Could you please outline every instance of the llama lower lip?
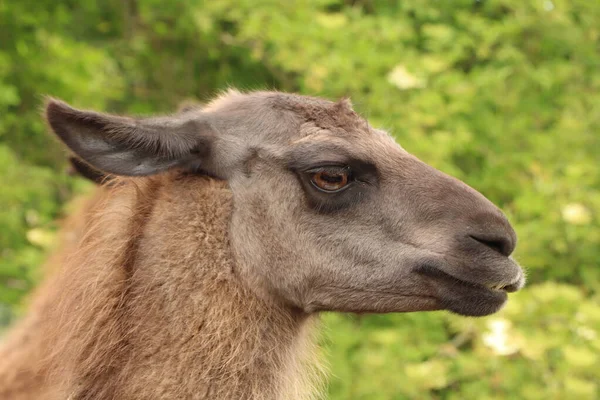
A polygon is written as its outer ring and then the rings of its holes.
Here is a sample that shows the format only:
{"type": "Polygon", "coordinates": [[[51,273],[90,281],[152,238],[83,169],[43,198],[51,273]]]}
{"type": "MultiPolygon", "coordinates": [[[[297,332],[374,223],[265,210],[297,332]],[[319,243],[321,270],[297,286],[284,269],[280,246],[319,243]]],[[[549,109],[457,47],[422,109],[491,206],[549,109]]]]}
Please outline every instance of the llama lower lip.
{"type": "Polygon", "coordinates": [[[442,308],[461,315],[468,316],[483,316],[491,314],[499,310],[505,303],[508,297],[506,291],[501,289],[494,289],[480,284],[464,281],[448,274],[435,267],[426,266],[417,270],[420,274],[435,282],[433,286],[436,290],[436,296],[441,304],[442,308]]]}
{"type": "Polygon", "coordinates": [[[465,316],[484,316],[492,314],[500,310],[507,300],[507,293],[503,291],[491,290],[486,290],[485,292],[475,293],[471,292],[458,295],[455,293],[449,296],[440,297],[440,302],[443,308],[454,313],[465,316]]]}

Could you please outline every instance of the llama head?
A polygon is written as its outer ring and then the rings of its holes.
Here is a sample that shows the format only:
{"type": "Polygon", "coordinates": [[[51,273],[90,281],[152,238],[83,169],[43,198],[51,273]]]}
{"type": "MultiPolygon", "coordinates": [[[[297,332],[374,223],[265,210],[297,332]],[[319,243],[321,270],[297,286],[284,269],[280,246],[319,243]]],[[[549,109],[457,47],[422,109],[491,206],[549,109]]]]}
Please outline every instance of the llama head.
{"type": "Polygon", "coordinates": [[[227,180],[233,196],[229,234],[238,277],[260,295],[304,311],[399,312],[445,309],[464,315],[485,315],[497,311],[507,299],[507,293],[520,289],[524,283],[523,271],[510,257],[516,243],[515,233],[504,215],[488,200],[469,186],[425,164],[404,150],[386,133],[372,127],[354,112],[349,101],[332,102],[316,98],[273,92],[241,93],[231,90],[202,109],[193,108],[172,116],[149,118],[131,118],[77,110],[58,100],[49,100],[45,114],[51,128],[80,159],[95,168],[110,174],[128,176],[157,174],[173,168],[227,180]]]}

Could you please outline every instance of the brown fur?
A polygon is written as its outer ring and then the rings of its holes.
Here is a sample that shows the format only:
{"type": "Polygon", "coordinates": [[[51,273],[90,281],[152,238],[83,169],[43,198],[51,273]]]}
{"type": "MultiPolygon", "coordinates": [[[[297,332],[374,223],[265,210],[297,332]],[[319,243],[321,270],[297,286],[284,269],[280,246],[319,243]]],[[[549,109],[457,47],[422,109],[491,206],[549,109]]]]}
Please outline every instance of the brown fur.
{"type": "Polygon", "coordinates": [[[308,398],[310,389],[317,385],[302,370],[312,364],[311,327],[315,324],[314,317],[262,301],[240,283],[234,273],[227,237],[227,220],[232,197],[224,184],[207,178],[201,186],[188,184],[192,178],[173,174],[135,182],[108,189],[82,240],[81,247],[69,262],[79,268],[65,270],[43,289],[42,299],[62,299],[58,304],[37,304],[32,308],[39,311],[29,316],[6,342],[0,369],[0,398],[22,399],[39,398],[101,399],[190,398],[232,399],[257,398],[308,398]],[[131,210],[137,210],[134,218],[130,218],[131,210]]]}
{"type": "Polygon", "coordinates": [[[525,282],[519,266],[509,258],[517,237],[503,214],[477,191],[415,159],[383,132],[373,128],[353,111],[348,100],[338,102],[273,92],[241,93],[232,90],[204,108],[188,110],[171,117],[137,119],[77,110],[59,101],[49,102],[46,115],[53,130],[89,167],[107,173],[140,177],[112,177],[99,191],[84,219],[76,241],[57,259],[65,265],[43,286],[31,311],[0,347],[0,399],[305,399],[318,397],[322,374],[314,348],[314,328],[320,311],[365,312],[403,312],[445,309],[465,315],[485,315],[496,311],[506,302],[506,292],[518,290],[525,282]],[[314,185],[315,168],[351,171],[348,185],[338,192],[324,192],[314,185]]]}

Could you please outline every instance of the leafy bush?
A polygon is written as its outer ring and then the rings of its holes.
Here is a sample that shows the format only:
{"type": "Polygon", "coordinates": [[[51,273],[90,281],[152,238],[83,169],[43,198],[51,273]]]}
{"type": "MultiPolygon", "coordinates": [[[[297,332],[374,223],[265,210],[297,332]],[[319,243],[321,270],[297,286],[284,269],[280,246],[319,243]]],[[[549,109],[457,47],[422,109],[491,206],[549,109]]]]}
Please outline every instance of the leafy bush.
{"type": "Polygon", "coordinates": [[[600,366],[600,305],[597,299],[586,299],[582,291],[571,285],[551,283],[544,283],[515,294],[503,311],[491,317],[480,319],[470,319],[446,313],[385,315],[356,319],[333,314],[327,316],[327,343],[334,373],[330,390],[333,398],[345,399],[438,398],[457,400],[501,399],[514,398],[531,400],[576,398],[585,399],[596,399],[599,392],[598,381],[600,366]]]}
{"type": "Polygon", "coordinates": [[[327,315],[328,334],[325,340],[335,375],[330,383],[332,399],[423,398],[441,399],[598,397],[599,366],[600,216],[600,135],[600,3],[587,0],[452,0],[315,0],[300,2],[241,0],[202,1],[112,0],[100,3],[86,0],[0,2],[0,255],[0,325],[8,323],[24,296],[38,280],[40,263],[53,244],[57,218],[63,216],[63,205],[83,185],[65,174],[65,155],[46,130],[39,113],[44,93],[53,95],[83,107],[131,113],[168,112],[188,97],[204,100],[228,85],[244,88],[275,88],[334,98],[350,95],[356,107],[375,125],[389,129],[408,151],[477,188],[506,211],[520,236],[516,257],[528,268],[530,287],[512,297],[503,313],[477,321],[440,313],[352,317],[327,315]]]}

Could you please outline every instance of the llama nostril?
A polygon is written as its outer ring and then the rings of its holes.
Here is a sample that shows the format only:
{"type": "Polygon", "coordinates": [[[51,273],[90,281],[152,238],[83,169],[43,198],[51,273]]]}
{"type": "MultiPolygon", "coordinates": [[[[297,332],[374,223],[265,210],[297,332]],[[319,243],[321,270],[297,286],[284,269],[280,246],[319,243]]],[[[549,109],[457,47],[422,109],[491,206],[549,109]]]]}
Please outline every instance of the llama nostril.
{"type": "Polygon", "coordinates": [[[513,251],[514,247],[510,238],[506,237],[481,237],[470,235],[472,239],[497,252],[503,255],[508,257],[513,251]]]}

